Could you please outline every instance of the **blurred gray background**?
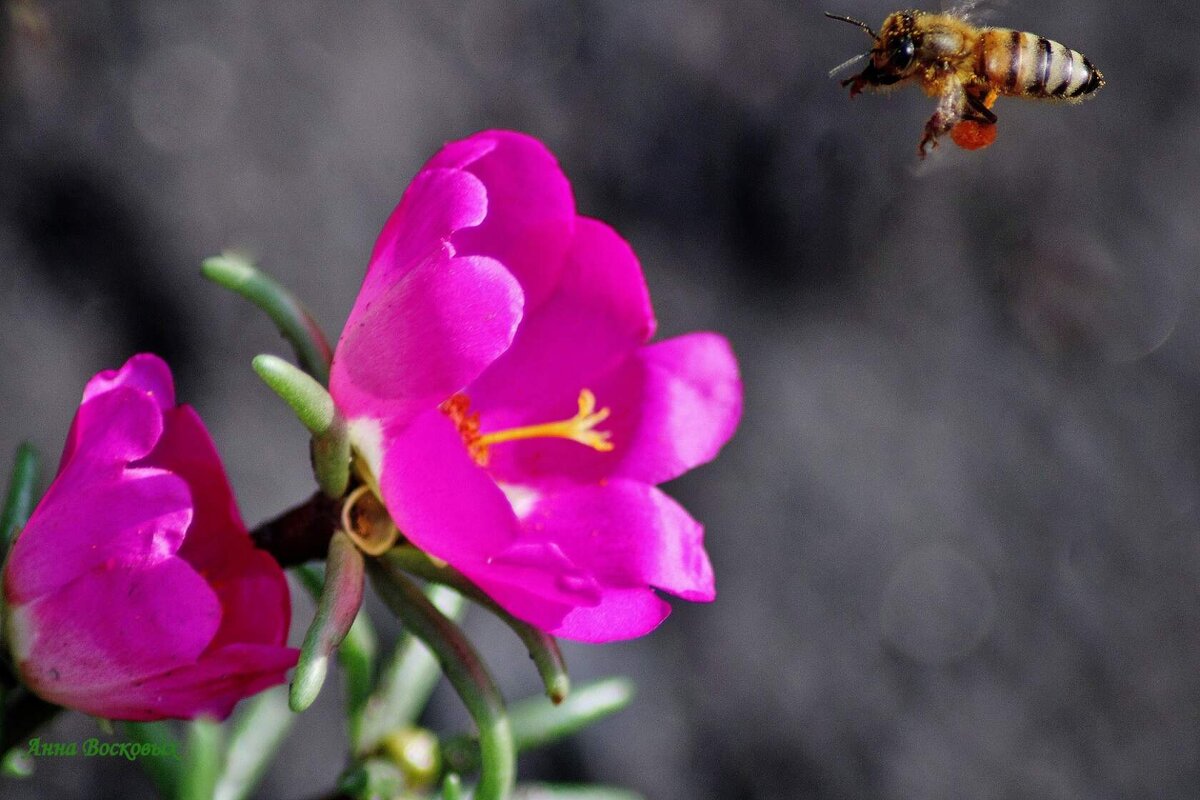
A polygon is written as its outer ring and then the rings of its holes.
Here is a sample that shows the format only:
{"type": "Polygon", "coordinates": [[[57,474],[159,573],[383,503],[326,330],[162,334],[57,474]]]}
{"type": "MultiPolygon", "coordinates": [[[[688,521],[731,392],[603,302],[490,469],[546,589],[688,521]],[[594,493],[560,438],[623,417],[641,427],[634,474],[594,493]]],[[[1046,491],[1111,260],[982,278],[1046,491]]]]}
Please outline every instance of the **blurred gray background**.
{"type": "MultiPolygon", "coordinates": [[[[0,455],[29,437],[54,459],[87,377],[145,349],[171,360],[182,396],[207,419],[251,524],[280,512],[312,491],[300,427],[251,374],[251,356],[287,349],[256,310],[198,278],[198,261],[229,246],[244,250],[302,296],[333,337],[351,306],[376,233],[414,172],[444,142],[493,125],[521,129],[546,140],[573,181],[580,212],[608,220],[632,242],[646,269],[664,336],[704,327],[726,332],[739,354],[747,387],[744,424],[720,459],[668,487],[705,525],[721,594],[713,606],[682,605],[654,636],[624,645],[567,648],[577,680],[617,672],[635,677],[642,693],[632,709],[522,765],[525,776],[622,784],[657,800],[888,798],[1194,798],[1200,795],[1200,327],[1196,276],[1200,242],[1200,65],[1190,44],[1200,13],[1192,2],[1004,2],[989,21],[1042,34],[1085,52],[1109,80],[1096,98],[1080,106],[1000,100],[997,144],[974,154],[946,145],[920,166],[914,148],[934,102],[913,89],[850,101],[826,71],[868,45],[861,31],[822,18],[827,9],[878,23],[895,7],[885,2],[781,0],[280,3],[3,0],[0,21],[0,455]]],[[[345,752],[334,692],[328,692],[294,731],[261,796],[307,798],[331,788],[345,752]]],[[[33,781],[0,785],[4,797],[134,797],[151,791],[136,766],[43,760],[33,781]]],[[[514,640],[477,613],[470,624],[510,696],[535,692],[534,674],[514,640]]],[[[435,725],[464,724],[454,698],[443,691],[429,719],[435,725]]],[[[48,736],[95,736],[94,722],[71,715],[48,736]]]]}

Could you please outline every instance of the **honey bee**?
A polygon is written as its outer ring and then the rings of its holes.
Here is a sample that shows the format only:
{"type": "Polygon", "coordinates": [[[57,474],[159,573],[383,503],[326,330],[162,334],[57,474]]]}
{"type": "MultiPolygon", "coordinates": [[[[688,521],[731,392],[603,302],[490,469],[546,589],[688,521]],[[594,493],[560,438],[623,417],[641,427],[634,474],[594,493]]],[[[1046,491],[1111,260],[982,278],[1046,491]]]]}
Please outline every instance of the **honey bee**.
{"type": "Polygon", "coordinates": [[[904,10],[887,16],[878,34],[865,23],[852,18],[826,13],[831,18],[858,26],[874,39],[872,50],[846,63],[843,67],[865,58],[870,59],[864,71],[841,82],[854,97],[865,89],[877,89],[911,81],[918,83],[927,95],[939,98],[935,112],[926,124],[917,151],[923,159],[929,146],[937,147],[938,138],[951,131],[956,142],[969,149],[985,146],[994,138],[996,118],[990,107],[998,95],[1079,102],[1104,85],[1103,75],[1085,56],[1059,43],[1031,33],[1002,28],[975,27],[958,14],[904,10]]]}

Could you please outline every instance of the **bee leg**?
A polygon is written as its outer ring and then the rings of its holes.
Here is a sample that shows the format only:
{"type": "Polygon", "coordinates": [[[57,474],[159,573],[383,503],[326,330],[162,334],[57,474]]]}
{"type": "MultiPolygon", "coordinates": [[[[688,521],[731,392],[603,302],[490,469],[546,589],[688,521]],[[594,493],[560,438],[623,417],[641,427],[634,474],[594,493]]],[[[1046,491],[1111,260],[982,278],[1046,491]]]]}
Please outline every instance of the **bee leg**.
{"type": "Polygon", "coordinates": [[[972,93],[968,93],[966,97],[966,107],[964,108],[962,118],[968,120],[984,124],[995,124],[997,120],[995,113],[986,105],[984,100],[972,93]]]}
{"type": "Polygon", "coordinates": [[[941,96],[934,114],[926,123],[918,148],[919,157],[924,159],[927,153],[927,147],[937,148],[938,138],[946,134],[961,120],[967,107],[967,94],[960,83],[956,82],[947,88],[941,96]]]}
{"type": "Polygon", "coordinates": [[[850,95],[852,98],[862,93],[864,86],[869,84],[861,74],[841,81],[843,87],[850,86],[850,95]]]}
{"type": "Polygon", "coordinates": [[[939,105],[939,110],[927,121],[918,149],[919,157],[923,159],[927,154],[927,147],[936,148],[939,144],[938,139],[950,131],[963,117],[957,113],[947,115],[943,113],[939,105]]]}

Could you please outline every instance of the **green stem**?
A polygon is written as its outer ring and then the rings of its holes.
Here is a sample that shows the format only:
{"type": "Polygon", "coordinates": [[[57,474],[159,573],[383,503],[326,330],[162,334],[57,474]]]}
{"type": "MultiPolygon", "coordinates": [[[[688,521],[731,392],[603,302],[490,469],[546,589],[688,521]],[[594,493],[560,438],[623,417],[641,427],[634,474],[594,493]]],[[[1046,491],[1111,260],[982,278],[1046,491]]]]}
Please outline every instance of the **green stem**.
{"type": "Polygon", "coordinates": [[[213,800],[242,800],[251,796],[262,779],[296,719],[289,709],[287,695],[279,688],[274,688],[258,695],[248,701],[235,720],[229,740],[224,767],[218,779],[213,800]]]}
{"type": "Polygon", "coordinates": [[[474,795],[475,800],[503,800],[509,796],[515,781],[515,757],[513,737],[501,695],[474,648],[459,628],[439,612],[420,590],[395,564],[383,559],[372,559],[367,566],[377,592],[410,632],[428,645],[478,727],[481,753],[481,777],[474,795]]]}
{"type": "Polygon", "coordinates": [[[455,772],[447,773],[443,781],[442,794],[441,800],[462,800],[462,792],[463,790],[461,778],[455,772]]]}
{"type": "Polygon", "coordinates": [[[186,747],[184,753],[178,788],[178,800],[213,800],[222,763],[222,729],[219,723],[210,719],[198,719],[189,723],[186,747]]]}
{"type": "MultiPolygon", "coordinates": [[[[365,755],[375,750],[388,732],[414,723],[427,704],[441,674],[437,661],[426,645],[418,638],[405,631],[396,646],[391,657],[382,670],[377,688],[367,701],[358,735],[353,743],[355,753],[365,755]]],[[[425,594],[442,615],[453,621],[461,621],[467,603],[461,594],[445,586],[431,584],[425,588],[425,594]]]]}
{"type": "Polygon", "coordinates": [[[158,752],[175,753],[174,757],[165,755],[138,759],[138,764],[154,783],[161,797],[175,797],[178,790],[180,771],[179,755],[181,751],[178,740],[164,721],[156,722],[128,722],[124,724],[125,734],[131,742],[154,746],[158,752]]]}
{"type": "Polygon", "coordinates": [[[491,612],[509,627],[523,642],[541,677],[547,695],[554,704],[560,703],[569,695],[570,683],[565,661],[557,642],[553,636],[511,615],[454,568],[434,563],[423,551],[411,546],[400,546],[392,549],[382,557],[390,561],[404,571],[429,581],[451,586],[491,612]]]}
{"type": "Polygon", "coordinates": [[[352,746],[361,736],[367,702],[371,693],[377,646],[377,640],[365,609],[359,613],[338,650],[338,657],[344,671],[346,690],[346,709],[348,717],[348,729],[352,746]]]}
{"type": "MultiPolygon", "coordinates": [[[[632,699],[635,687],[625,678],[606,678],[577,687],[563,703],[557,706],[540,697],[514,703],[509,714],[513,732],[514,746],[519,753],[548,744],[570,735],[626,707],[632,699]]],[[[444,739],[443,744],[443,759],[448,771],[466,772],[475,768],[480,756],[477,742],[472,735],[461,735],[444,739]]]]}
{"type": "Polygon", "coordinates": [[[325,336],[306,309],[291,293],[244,258],[228,253],[207,259],[202,264],[202,273],[205,278],[244,297],[267,314],[292,346],[302,367],[323,385],[328,385],[332,351],[325,336]]]}

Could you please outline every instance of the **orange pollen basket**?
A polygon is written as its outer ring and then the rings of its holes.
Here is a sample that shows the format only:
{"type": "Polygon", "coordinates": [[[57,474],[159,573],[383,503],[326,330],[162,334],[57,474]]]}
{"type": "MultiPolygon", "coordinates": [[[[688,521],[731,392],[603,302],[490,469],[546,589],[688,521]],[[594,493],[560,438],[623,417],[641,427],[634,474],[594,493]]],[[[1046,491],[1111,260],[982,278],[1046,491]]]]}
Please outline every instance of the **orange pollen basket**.
{"type": "Polygon", "coordinates": [[[439,409],[449,417],[459,431],[473,460],[481,466],[487,466],[490,446],[505,442],[538,438],[563,438],[580,443],[600,452],[610,452],[614,446],[611,441],[611,432],[595,430],[595,426],[607,419],[611,410],[606,407],[596,410],[596,397],[589,389],[581,389],[578,399],[578,413],[569,419],[484,433],[480,431],[480,416],[478,412],[470,412],[470,399],[464,394],[456,393],[440,405],[439,409]]]}

